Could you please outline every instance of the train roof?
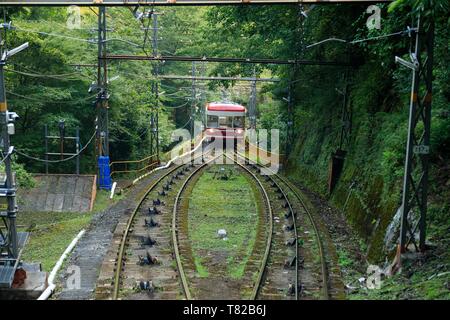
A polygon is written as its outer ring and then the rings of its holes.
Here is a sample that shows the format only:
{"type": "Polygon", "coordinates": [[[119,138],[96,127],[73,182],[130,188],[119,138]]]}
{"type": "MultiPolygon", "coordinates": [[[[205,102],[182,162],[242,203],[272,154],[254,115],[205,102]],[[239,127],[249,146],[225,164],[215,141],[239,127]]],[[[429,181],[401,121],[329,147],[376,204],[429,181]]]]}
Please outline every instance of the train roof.
{"type": "Polygon", "coordinates": [[[211,103],[207,104],[207,110],[210,111],[218,111],[237,112],[246,112],[246,108],[243,106],[238,104],[230,103],[212,102],[214,103],[211,103]]]}

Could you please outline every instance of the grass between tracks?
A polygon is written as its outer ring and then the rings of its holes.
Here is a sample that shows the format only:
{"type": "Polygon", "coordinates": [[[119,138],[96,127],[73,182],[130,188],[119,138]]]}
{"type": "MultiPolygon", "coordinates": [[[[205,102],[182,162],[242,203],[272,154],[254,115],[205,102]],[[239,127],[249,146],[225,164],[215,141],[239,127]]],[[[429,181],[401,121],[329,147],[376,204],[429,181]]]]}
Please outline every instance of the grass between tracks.
{"type": "Polygon", "coordinates": [[[88,213],[60,212],[19,212],[16,225],[20,226],[19,231],[26,231],[30,232],[30,238],[23,251],[22,260],[28,263],[33,262],[40,262],[44,271],[50,271],[70,243],[80,230],[88,226],[94,214],[106,209],[119,199],[110,200],[108,191],[99,190],[94,205],[93,211],[88,213]]]}
{"type": "Polygon", "coordinates": [[[214,173],[220,166],[213,166],[200,177],[192,193],[189,203],[189,236],[191,241],[196,269],[199,276],[204,277],[208,276],[210,269],[223,267],[230,278],[238,279],[243,276],[245,267],[254,245],[258,220],[258,215],[255,196],[247,177],[234,170],[229,180],[222,180],[214,177],[214,173]],[[228,239],[224,240],[219,238],[217,233],[218,229],[226,229],[228,239]]]}

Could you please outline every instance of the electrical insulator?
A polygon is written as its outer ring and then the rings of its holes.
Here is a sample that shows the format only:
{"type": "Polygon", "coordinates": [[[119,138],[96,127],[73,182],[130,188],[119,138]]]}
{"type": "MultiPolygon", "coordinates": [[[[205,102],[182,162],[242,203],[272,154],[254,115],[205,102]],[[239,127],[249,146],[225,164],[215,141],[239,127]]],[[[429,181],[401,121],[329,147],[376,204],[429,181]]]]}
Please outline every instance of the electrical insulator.
{"type": "Polygon", "coordinates": [[[15,133],[15,127],[13,123],[9,123],[7,126],[7,131],[9,135],[14,135],[15,133]]]}

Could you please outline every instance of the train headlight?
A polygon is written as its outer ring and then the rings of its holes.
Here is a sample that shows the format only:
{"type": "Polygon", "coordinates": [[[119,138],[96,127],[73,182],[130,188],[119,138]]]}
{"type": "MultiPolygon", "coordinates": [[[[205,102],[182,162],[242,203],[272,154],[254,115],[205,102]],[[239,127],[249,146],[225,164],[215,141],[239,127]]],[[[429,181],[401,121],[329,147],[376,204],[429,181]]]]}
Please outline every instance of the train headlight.
{"type": "Polygon", "coordinates": [[[241,129],[236,129],[236,133],[239,134],[240,134],[244,131],[241,129]]]}

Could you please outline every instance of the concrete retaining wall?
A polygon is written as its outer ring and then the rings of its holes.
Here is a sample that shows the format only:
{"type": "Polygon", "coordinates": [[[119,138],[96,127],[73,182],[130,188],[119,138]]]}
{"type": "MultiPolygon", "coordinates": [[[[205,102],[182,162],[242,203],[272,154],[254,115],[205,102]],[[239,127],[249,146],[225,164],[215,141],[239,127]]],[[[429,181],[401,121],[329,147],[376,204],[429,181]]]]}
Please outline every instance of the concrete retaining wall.
{"type": "Polygon", "coordinates": [[[34,177],[37,182],[35,187],[31,189],[19,189],[17,193],[18,206],[20,211],[55,212],[87,212],[92,210],[96,194],[96,175],[75,175],[53,174],[46,175],[42,174],[35,174],[34,177]]]}

